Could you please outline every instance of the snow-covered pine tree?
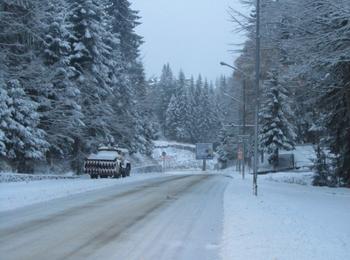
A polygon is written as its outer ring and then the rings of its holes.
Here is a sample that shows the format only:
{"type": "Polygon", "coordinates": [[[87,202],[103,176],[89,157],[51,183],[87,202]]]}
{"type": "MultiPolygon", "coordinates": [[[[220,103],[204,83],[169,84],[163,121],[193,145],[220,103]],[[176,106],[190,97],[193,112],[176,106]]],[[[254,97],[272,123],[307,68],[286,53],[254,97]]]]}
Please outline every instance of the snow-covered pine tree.
{"type": "Polygon", "coordinates": [[[7,86],[8,100],[8,108],[11,114],[10,117],[5,117],[5,121],[1,122],[5,136],[5,141],[7,156],[16,166],[18,172],[29,172],[33,171],[33,160],[41,160],[45,158],[45,154],[49,146],[48,142],[45,139],[45,134],[43,130],[38,129],[39,119],[39,115],[37,112],[38,104],[32,101],[25,93],[18,80],[13,80],[8,82],[7,86]]]}
{"type": "Polygon", "coordinates": [[[117,58],[119,70],[118,75],[119,81],[114,86],[114,90],[116,97],[116,102],[112,103],[113,109],[118,116],[124,118],[124,122],[119,122],[113,132],[117,131],[118,141],[121,145],[127,145],[133,152],[140,151],[140,152],[150,154],[152,149],[152,144],[151,140],[153,131],[150,120],[150,108],[146,105],[147,87],[143,65],[140,59],[140,47],[143,42],[141,37],[135,32],[135,28],[140,24],[139,21],[138,11],[133,10],[129,1],[125,0],[107,0],[106,11],[111,19],[110,22],[111,32],[117,36],[119,42],[117,47],[120,53],[117,58]],[[124,141],[120,140],[121,137],[124,141]]]}
{"type": "MultiPolygon", "coordinates": [[[[0,68],[3,77],[3,81],[7,87],[9,96],[20,96],[20,99],[30,107],[34,108],[33,113],[33,126],[28,123],[28,130],[31,126],[34,128],[40,128],[40,124],[36,121],[41,117],[42,108],[48,106],[47,97],[47,71],[41,59],[40,50],[42,42],[42,36],[45,26],[46,8],[47,2],[42,0],[28,1],[19,1],[5,0],[0,3],[0,12],[1,16],[0,23],[0,53],[0,62],[2,65],[0,68]],[[18,93],[9,91],[13,86],[18,93]],[[32,107],[31,102],[36,105],[32,107]]],[[[19,168],[18,161],[23,167],[20,171],[25,170],[27,162],[29,167],[30,161],[38,158],[42,159],[41,148],[39,143],[37,152],[30,144],[34,145],[37,140],[42,138],[44,143],[44,132],[38,130],[36,135],[34,129],[31,138],[28,131],[32,130],[25,131],[21,127],[22,133],[17,132],[18,136],[22,134],[27,135],[26,142],[22,146],[20,139],[17,147],[9,150],[8,143],[17,141],[10,138],[18,138],[15,135],[7,136],[8,140],[7,147],[8,152],[7,157],[19,168]],[[17,156],[21,157],[17,162],[14,158],[17,156]],[[23,150],[28,148],[28,152],[23,150]],[[29,140],[32,138],[36,140],[29,140]]],[[[26,124],[17,118],[19,124],[26,124]]],[[[10,126],[14,127],[15,123],[10,126]]]]}
{"type": "Polygon", "coordinates": [[[219,145],[217,148],[217,152],[219,157],[218,160],[221,165],[222,168],[226,168],[228,166],[228,162],[234,160],[237,153],[235,149],[236,149],[237,145],[236,142],[237,130],[233,127],[230,125],[223,125],[219,132],[218,137],[219,145]]]}
{"type": "Polygon", "coordinates": [[[203,84],[204,84],[203,80],[202,75],[198,75],[195,85],[195,88],[193,100],[193,105],[192,110],[193,116],[194,122],[193,120],[192,134],[195,143],[204,141],[203,138],[203,133],[205,132],[204,128],[203,131],[200,127],[202,124],[204,111],[203,110],[203,84]]]}
{"type": "Polygon", "coordinates": [[[181,70],[175,86],[175,93],[171,99],[167,110],[166,117],[166,131],[167,137],[171,138],[171,139],[179,141],[186,142],[190,141],[190,137],[188,129],[187,130],[188,114],[189,110],[188,109],[187,97],[186,86],[186,78],[184,73],[181,70]]]}
{"type": "Polygon", "coordinates": [[[289,95],[288,90],[285,85],[278,80],[278,76],[276,71],[271,71],[268,75],[268,77],[263,86],[263,102],[261,106],[261,111],[259,115],[260,127],[259,136],[261,148],[264,151],[270,154],[269,161],[273,166],[278,166],[279,149],[292,150],[295,148],[295,139],[296,137],[293,124],[290,122],[291,118],[291,113],[288,98],[289,95]]]}
{"type": "Polygon", "coordinates": [[[328,1],[330,0],[307,0],[294,5],[295,10],[292,15],[290,11],[286,12],[292,23],[289,29],[291,30],[288,47],[289,55],[294,58],[295,65],[293,69],[302,80],[300,92],[302,96],[311,96],[314,98],[308,100],[315,115],[321,115],[322,120],[316,120],[322,124],[314,127],[325,127],[325,134],[324,143],[334,155],[334,160],[336,175],[339,176],[345,185],[350,185],[350,145],[348,141],[350,137],[350,95],[349,86],[350,82],[349,73],[350,46],[348,43],[350,37],[349,33],[350,29],[349,14],[350,10],[350,2],[346,0],[328,1]]]}
{"type": "MultiPolygon", "coordinates": [[[[142,37],[135,32],[135,28],[140,24],[139,19],[138,11],[132,10],[130,1],[126,0],[104,0],[107,2],[107,6],[106,10],[112,21],[113,32],[119,35],[120,44],[120,48],[122,55],[123,63],[127,65],[133,65],[139,58],[139,48],[142,43],[142,37]]],[[[133,69],[131,66],[129,69],[133,69]]],[[[135,74],[138,75],[139,73],[135,74]]]]}
{"type": "Polygon", "coordinates": [[[157,107],[159,121],[164,133],[165,122],[166,118],[166,111],[170,102],[171,97],[175,94],[175,81],[172,70],[171,69],[169,64],[167,64],[163,66],[161,76],[159,81],[157,85],[157,95],[159,95],[157,107]]]}
{"type": "Polygon", "coordinates": [[[68,56],[71,50],[68,40],[71,32],[67,29],[68,25],[65,16],[68,11],[68,7],[65,1],[61,0],[48,2],[48,11],[51,15],[47,18],[46,22],[48,25],[42,52],[44,63],[47,67],[48,71],[47,77],[49,82],[48,86],[47,97],[49,104],[46,109],[42,109],[41,115],[40,128],[44,129],[47,135],[47,139],[51,146],[49,151],[46,155],[49,162],[54,158],[63,158],[67,160],[72,151],[71,148],[74,142],[74,136],[80,133],[81,122],[82,116],[80,107],[78,103],[79,101],[80,92],[70,77],[74,75],[74,69],[69,64],[68,56]]]}
{"type": "Polygon", "coordinates": [[[179,113],[177,105],[177,99],[175,95],[174,94],[171,98],[171,99],[166,112],[165,131],[165,135],[168,139],[172,140],[176,140],[176,136],[178,129],[178,123],[179,113]]]}
{"type": "Polygon", "coordinates": [[[5,157],[7,156],[7,152],[6,143],[8,141],[6,137],[6,131],[8,122],[10,122],[11,112],[9,105],[11,102],[6,90],[5,85],[5,83],[2,78],[2,76],[0,73],[0,157],[5,157]]]}
{"type": "Polygon", "coordinates": [[[324,151],[320,146],[321,145],[317,145],[315,148],[316,159],[314,160],[314,164],[313,168],[315,172],[315,175],[313,181],[313,185],[318,186],[329,186],[331,178],[330,177],[331,172],[330,167],[327,161],[326,153],[324,151]]]}
{"type": "Polygon", "coordinates": [[[196,106],[195,91],[195,85],[194,78],[192,75],[189,81],[189,88],[188,86],[186,101],[188,110],[187,115],[187,119],[185,124],[185,128],[186,128],[189,135],[189,142],[191,143],[195,143],[196,141],[196,127],[193,122],[195,122],[196,118],[195,117],[196,106]]]}
{"type": "Polygon", "coordinates": [[[208,141],[213,141],[211,142],[217,143],[219,142],[218,133],[219,133],[221,128],[222,128],[222,117],[220,114],[220,109],[218,104],[216,101],[216,95],[213,83],[211,82],[209,86],[209,94],[210,114],[210,118],[211,118],[210,122],[210,126],[209,130],[210,132],[209,136],[208,141]]]}
{"type": "Polygon", "coordinates": [[[105,143],[107,139],[111,139],[111,129],[110,120],[113,115],[113,111],[108,101],[113,94],[113,90],[109,83],[111,71],[109,65],[112,49],[106,44],[105,40],[109,35],[106,24],[107,17],[105,11],[105,5],[104,1],[90,0],[74,0],[71,4],[71,10],[67,18],[71,25],[70,29],[71,35],[69,40],[71,47],[71,52],[69,56],[70,65],[74,68],[75,74],[71,80],[76,84],[80,91],[80,102],[81,110],[84,115],[83,120],[84,125],[82,134],[74,136],[73,155],[73,168],[79,172],[81,169],[83,156],[83,151],[88,152],[101,143],[105,143]]]}
{"type": "Polygon", "coordinates": [[[202,88],[199,102],[199,106],[198,106],[200,117],[198,118],[197,125],[200,135],[200,141],[203,142],[212,142],[211,137],[211,132],[213,125],[213,116],[212,109],[210,101],[209,92],[209,84],[206,78],[204,81],[203,88],[202,88]]]}
{"type": "Polygon", "coordinates": [[[322,1],[318,0],[313,3],[308,3],[315,9],[317,15],[315,19],[311,21],[318,31],[322,32],[321,37],[312,42],[317,44],[317,48],[312,48],[308,49],[312,60],[312,64],[315,69],[323,74],[322,81],[318,80],[316,93],[320,93],[318,107],[325,116],[323,123],[327,130],[327,135],[325,142],[329,148],[331,153],[335,155],[333,162],[335,166],[335,175],[339,177],[343,185],[350,187],[350,86],[350,21],[349,17],[350,9],[350,2],[345,0],[340,0],[335,3],[328,1],[322,1]],[[322,52],[322,58],[318,53],[322,52]]]}

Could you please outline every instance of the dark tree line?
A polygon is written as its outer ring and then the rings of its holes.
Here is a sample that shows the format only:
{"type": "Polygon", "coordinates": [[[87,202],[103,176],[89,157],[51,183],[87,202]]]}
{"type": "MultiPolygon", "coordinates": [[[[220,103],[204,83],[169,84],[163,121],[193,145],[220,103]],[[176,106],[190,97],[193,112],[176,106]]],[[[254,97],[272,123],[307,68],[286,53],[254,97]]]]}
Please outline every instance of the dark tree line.
{"type": "Polygon", "coordinates": [[[36,161],[41,160],[53,165],[59,161],[69,161],[72,168],[76,171],[80,171],[83,158],[101,143],[114,143],[128,148],[133,152],[150,153],[152,148],[151,141],[153,133],[144,99],[147,86],[139,51],[143,39],[134,32],[139,20],[138,13],[130,8],[130,2],[126,0],[25,0],[21,1],[3,0],[0,4],[0,89],[1,93],[0,104],[0,148],[1,160],[7,162],[19,171],[32,171],[36,161]]]}
{"type": "Polygon", "coordinates": [[[159,135],[168,139],[183,142],[195,143],[202,142],[217,142],[217,133],[221,126],[219,114],[219,108],[216,101],[216,93],[213,83],[210,83],[200,75],[196,80],[192,77],[188,78],[185,76],[184,72],[180,71],[178,76],[174,76],[169,64],[163,66],[160,78],[154,81],[150,90],[150,95],[152,102],[151,106],[155,114],[157,115],[156,120],[158,123],[160,131],[159,135]]]}

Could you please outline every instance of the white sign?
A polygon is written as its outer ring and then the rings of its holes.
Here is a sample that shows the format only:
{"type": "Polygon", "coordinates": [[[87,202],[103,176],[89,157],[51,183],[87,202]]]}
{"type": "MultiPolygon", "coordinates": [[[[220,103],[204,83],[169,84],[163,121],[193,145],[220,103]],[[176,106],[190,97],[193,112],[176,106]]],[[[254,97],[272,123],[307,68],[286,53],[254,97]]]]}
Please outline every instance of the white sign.
{"type": "Polygon", "coordinates": [[[199,160],[210,160],[214,159],[214,155],[213,144],[211,143],[199,143],[197,144],[196,145],[196,159],[199,160]]]}

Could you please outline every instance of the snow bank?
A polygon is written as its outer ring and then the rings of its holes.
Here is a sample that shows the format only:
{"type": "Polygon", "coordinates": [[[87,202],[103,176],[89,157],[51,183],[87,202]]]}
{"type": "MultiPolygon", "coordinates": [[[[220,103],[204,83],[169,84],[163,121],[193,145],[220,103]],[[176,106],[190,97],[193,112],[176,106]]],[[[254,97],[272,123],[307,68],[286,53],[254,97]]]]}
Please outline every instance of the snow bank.
{"type": "Polygon", "coordinates": [[[270,181],[268,176],[263,178],[259,177],[258,181],[259,187],[259,197],[252,196],[252,180],[250,175],[246,180],[241,180],[240,176],[234,174],[224,194],[224,230],[222,246],[222,257],[229,260],[240,259],[319,259],[350,259],[350,227],[348,223],[350,216],[350,189],[336,189],[278,183],[274,181],[270,181]]]}
{"type": "MultiPolygon", "coordinates": [[[[280,156],[293,154],[294,156],[294,163],[296,168],[306,169],[304,168],[310,169],[314,164],[314,160],[316,159],[316,155],[314,149],[312,145],[306,145],[299,145],[295,147],[295,150],[291,151],[280,150],[280,156]]],[[[264,158],[264,162],[259,164],[259,172],[265,172],[274,171],[272,167],[269,163],[268,161],[269,155],[265,153],[264,158]]],[[[287,170],[293,166],[287,162],[289,161],[285,161],[279,168],[278,171],[282,171],[287,170]]]]}
{"type": "Polygon", "coordinates": [[[152,178],[156,178],[160,176],[164,176],[164,174],[155,173],[151,174],[136,175],[123,179],[102,179],[92,180],[87,178],[85,179],[68,179],[46,180],[27,182],[0,183],[0,212],[14,209],[33,204],[58,198],[66,197],[67,196],[116,185],[125,185],[126,183],[130,183],[152,178]]]}
{"type": "Polygon", "coordinates": [[[297,167],[309,167],[313,166],[313,160],[316,159],[316,155],[314,149],[312,145],[299,145],[298,147],[297,145],[295,151],[293,151],[295,158],[295,162],[297,167]]]}
{"type": "Polygon", "coordinates": [[[314,173],[310,171],[304,172],[306,171],[293,171],[291,172],[280,172],[259,176],[259,180],[260,179],[282,183],[296,184],[303,185],[312,185],[313,177],[314,177],[314,173]]]}
{"type": "Polygon", "coordinates": [[[63,175],[51,175],[31,174],[24,174],[6,173],[0,173],[0,183],[9,182],[27,182],[31,181],[48,180],[70,179],[72,179],[81,178],[78,176],[73,175],[75,174],[70,173],[63,175]]]}

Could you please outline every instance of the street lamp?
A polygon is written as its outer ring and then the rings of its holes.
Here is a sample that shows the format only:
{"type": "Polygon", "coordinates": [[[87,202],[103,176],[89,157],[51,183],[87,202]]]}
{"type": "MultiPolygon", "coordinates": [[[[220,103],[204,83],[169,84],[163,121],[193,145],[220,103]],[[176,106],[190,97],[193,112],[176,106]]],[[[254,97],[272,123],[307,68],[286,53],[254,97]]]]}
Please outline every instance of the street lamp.
{"type": "MultiPolygon", "coordinates": [[[[258,193],[257,179],[258,173],[258,136],[258,125],[259,103],[259,96],[260,74],[260,36],[261,38],[260,31],[260,11],[261,7],[260,4],[260,0],[256,0],[256,36],[255,38],[256,42],[255,65],[255,92],[256,96],[255,105],[255,117],[254,146],[254,155],[253,178],[253,193],[256,197],[258,193]]],[[[220,65],[229,67],[234,70],[236,70],[242,73],[242,75],[246,75],[242,71],[224,62],[220,62],[220,65]]]]}
{"type": "Polygon", "coordinates": [[[249,76],[244,72],[238,68],[229,64],[224,62],[220,62],[221,67],[222,66],[225,66],[230,68],[235,71],[237,71],[241,74],[245,76],[243,77],[249,78],[249,76]]]}
{"type": "MultiPolygon", "coordinates": [[[[243,123],[242,132],[242,136],[245,136],[246,126],[246,78],[249,78],[249,76],[245,74],[242,70],[239,69],[234,66],[228,64],[224,62],[220,62],[220,65],[228,67],[235,71],[237,71],[241,74],[242,74],[244,79],[242,83],[243,83],[243,102],[232,96],[226,93],[223,94],[230,97],[234,100],[241,104],[242,104],[242,115],[243,113],[242,119],[243,123]]],[[[242,176],[243,180],[245,177],[245,161],[246,163],[245,156],[245,140],[242,140],[243,146],[243,152],[242,150],[243,157],[242,176]]]]}

